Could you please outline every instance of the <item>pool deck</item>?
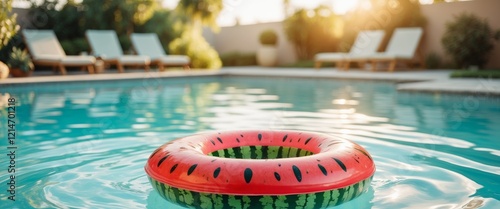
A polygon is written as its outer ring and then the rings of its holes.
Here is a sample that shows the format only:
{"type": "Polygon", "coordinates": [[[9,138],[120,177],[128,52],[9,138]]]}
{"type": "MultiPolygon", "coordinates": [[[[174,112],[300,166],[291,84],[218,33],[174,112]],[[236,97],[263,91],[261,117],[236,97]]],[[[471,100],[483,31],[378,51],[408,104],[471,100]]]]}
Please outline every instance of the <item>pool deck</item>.
{"type": "Polygon", "coordinates": [[[140,70],[126,70],[126,73],[117,73],[113,70],[108,70],[104,73],[98,74],[86,74],[80,71],[72,72],[65,76],[54,74],[50,72],[36,72],[33,76],[25,78],[11,78],[0,80],[0,89],[2,85],[16,85],[57,82],[91,81],[108,80],[141,79],[168,78],[202,76],[225,76],[229,75],[233,76],[286,77],[314,78],[337,79],[365,80],[388,81],[397,83],[397,87],[398,91],[441,93],[451,93],[472,94],[493,95],[500,96],[500,79],[480,79],[476,78],[466,79],[454,79],[448,77],[453,70],[429,70],[386,72],[374,72],[354,69],[349,71],[340,71],[333,68],[324,68],[317,70],[310,68],[269,68],[263,67],[252,66],[248,67],[226,67],[219,70],[192,70],[188,71],[176,70],[161,72],[154,70],[147,72],[140,70]]]}

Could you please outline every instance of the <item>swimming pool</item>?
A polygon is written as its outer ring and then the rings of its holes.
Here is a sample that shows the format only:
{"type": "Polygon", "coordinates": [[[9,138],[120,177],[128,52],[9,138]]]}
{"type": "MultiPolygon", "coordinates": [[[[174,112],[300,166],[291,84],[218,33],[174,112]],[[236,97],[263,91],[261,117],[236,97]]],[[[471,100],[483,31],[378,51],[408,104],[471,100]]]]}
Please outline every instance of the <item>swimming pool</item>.
{"type": "Polygon", "coordinates": [[[7,164],[2,163],[0,208],[178,208],[164,200],[152,190],[143,168],[150,153],[159,146],[172,139],[208,130],[251,129],[288,129],[320,132],[348,138],[364,146],[374,158],[377,168],[370,190],[353,201],[344,204],[339,208],[461,208],[466,205],[480,205],[484,208],[500,208],[500,101],[499,97],[409,93],[397,92],[393,83],[343,80],[245,77],[208,77],[202,78],[154,79],[5,87],[0,88],[2,112],[0,128],[2,162],[8,161],[7,136],[7,98],[16,98],[16,174],[15,202],[9,200],[7,164]]]}

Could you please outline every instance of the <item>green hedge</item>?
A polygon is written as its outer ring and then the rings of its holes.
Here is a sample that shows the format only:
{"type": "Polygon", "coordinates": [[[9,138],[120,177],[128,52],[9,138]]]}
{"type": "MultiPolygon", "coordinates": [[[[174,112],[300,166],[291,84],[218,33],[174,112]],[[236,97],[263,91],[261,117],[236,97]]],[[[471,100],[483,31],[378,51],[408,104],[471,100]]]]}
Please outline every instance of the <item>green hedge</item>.
{"type": "Polygon", "coordinates": [[[464,70],[460,70],[454,71],[451,75],[452,78],[498,78],[496,79],[500,78],[500,70],[496,69],[498,70],[486,70],[476,71],[464,70]]]}
{"type": "Polygon", "coordinates": [[[221,54],[220,56],[223,66],[248,66],[257,65],[256,58],[256,54],[254,53],[248,53],[233,52],[229,53],[221,54]]]}

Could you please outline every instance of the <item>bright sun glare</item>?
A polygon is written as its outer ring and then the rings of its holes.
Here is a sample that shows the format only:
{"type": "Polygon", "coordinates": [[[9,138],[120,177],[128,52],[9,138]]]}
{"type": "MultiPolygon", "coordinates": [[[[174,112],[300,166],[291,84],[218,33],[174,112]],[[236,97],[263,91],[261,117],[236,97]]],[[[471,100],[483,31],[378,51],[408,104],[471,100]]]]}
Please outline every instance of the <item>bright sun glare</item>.
{"type": "Polygon", "coordinates": [[[338,14],[344,14],[349,11],[353,9],[358,5],[359,1],[360,0],[333,0],[332,7],[334,12],[338,14]]]}

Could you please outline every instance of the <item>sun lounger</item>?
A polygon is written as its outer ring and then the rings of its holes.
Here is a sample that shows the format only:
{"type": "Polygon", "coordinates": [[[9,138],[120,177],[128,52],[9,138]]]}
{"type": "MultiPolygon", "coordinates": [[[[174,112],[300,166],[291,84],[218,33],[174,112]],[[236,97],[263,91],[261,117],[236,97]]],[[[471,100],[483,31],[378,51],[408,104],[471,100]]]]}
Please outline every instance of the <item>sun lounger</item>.
{"type": "Polygon", "coordinates": [[[86,36],[90,44],[92,50],[92,54],[97,57],[103,61],[107,64],[112,64],[116,65],[119,72],[124,72],[124,66],[143,66],[147,72],[149,70],[150,58],[146,56],[136,55],[124,55],[123,51],[118,40],[118,38],[115,31],[110,30],[86,30],[86,36]]]}
{"type": "Polygon", "coordinates": [[[186,69],[189,69],[190,59],[188,56],[180,55],[167,55],[162,47],[161,43],[156,34],[152,33],[133,33],[131,36],[132,43],[134,48],[136,52],[140,55],[148,56],[151,60],[151,64],[158,65],[160,71],[164,70],[164,66],[182,66],[186,69]]]}
{"type": "Polygon", "coordinates": [[[25,29],[21,31],[29,52],[35,65],[52,66],[57,67],[61,74],[66,75],[66,66],[72,66],[88,68],[87,69],[89,73],[94,73],[94,66],[96,59],[92,56],[72,56],[66,55],[57,38],[54,32],[50,30],[35,30],[25,29]]]}
{"type": "Polygon", "coordinates": [[[375,53],[379,48],[384,36],[385,32],[382,30],[375,30],[371,31],[361,31],[358,35],[353,45],[348,53],[337,52],[329,53],[319,53],[315,55],[315,68],[320,69],[322,62],[336,62],[336,68],[342,69],[346,63],[347,59],[351,57],[365,56],[366,55],[375,53]]]}
{"type": "MultiPolygon", "coordinates": [[[[384,62],[389,62],[389,71],[394,71],[398,62],[403,61],[411,66],[412,63],[415,59],[417,50],[423,34],[422,28],[416,27],[410,28],[397,28],[394,32],[386,48],[385,52],[376,53],[365,56],[357,57],[349,57],[347,63],[354,61],[359,61],[364,62],[366,61],[371,62],[371,70],[376,70],[379,63],[384,62]]],[[[420,56],[420,63],[422,62],[422,58],[420,56]]]]}

